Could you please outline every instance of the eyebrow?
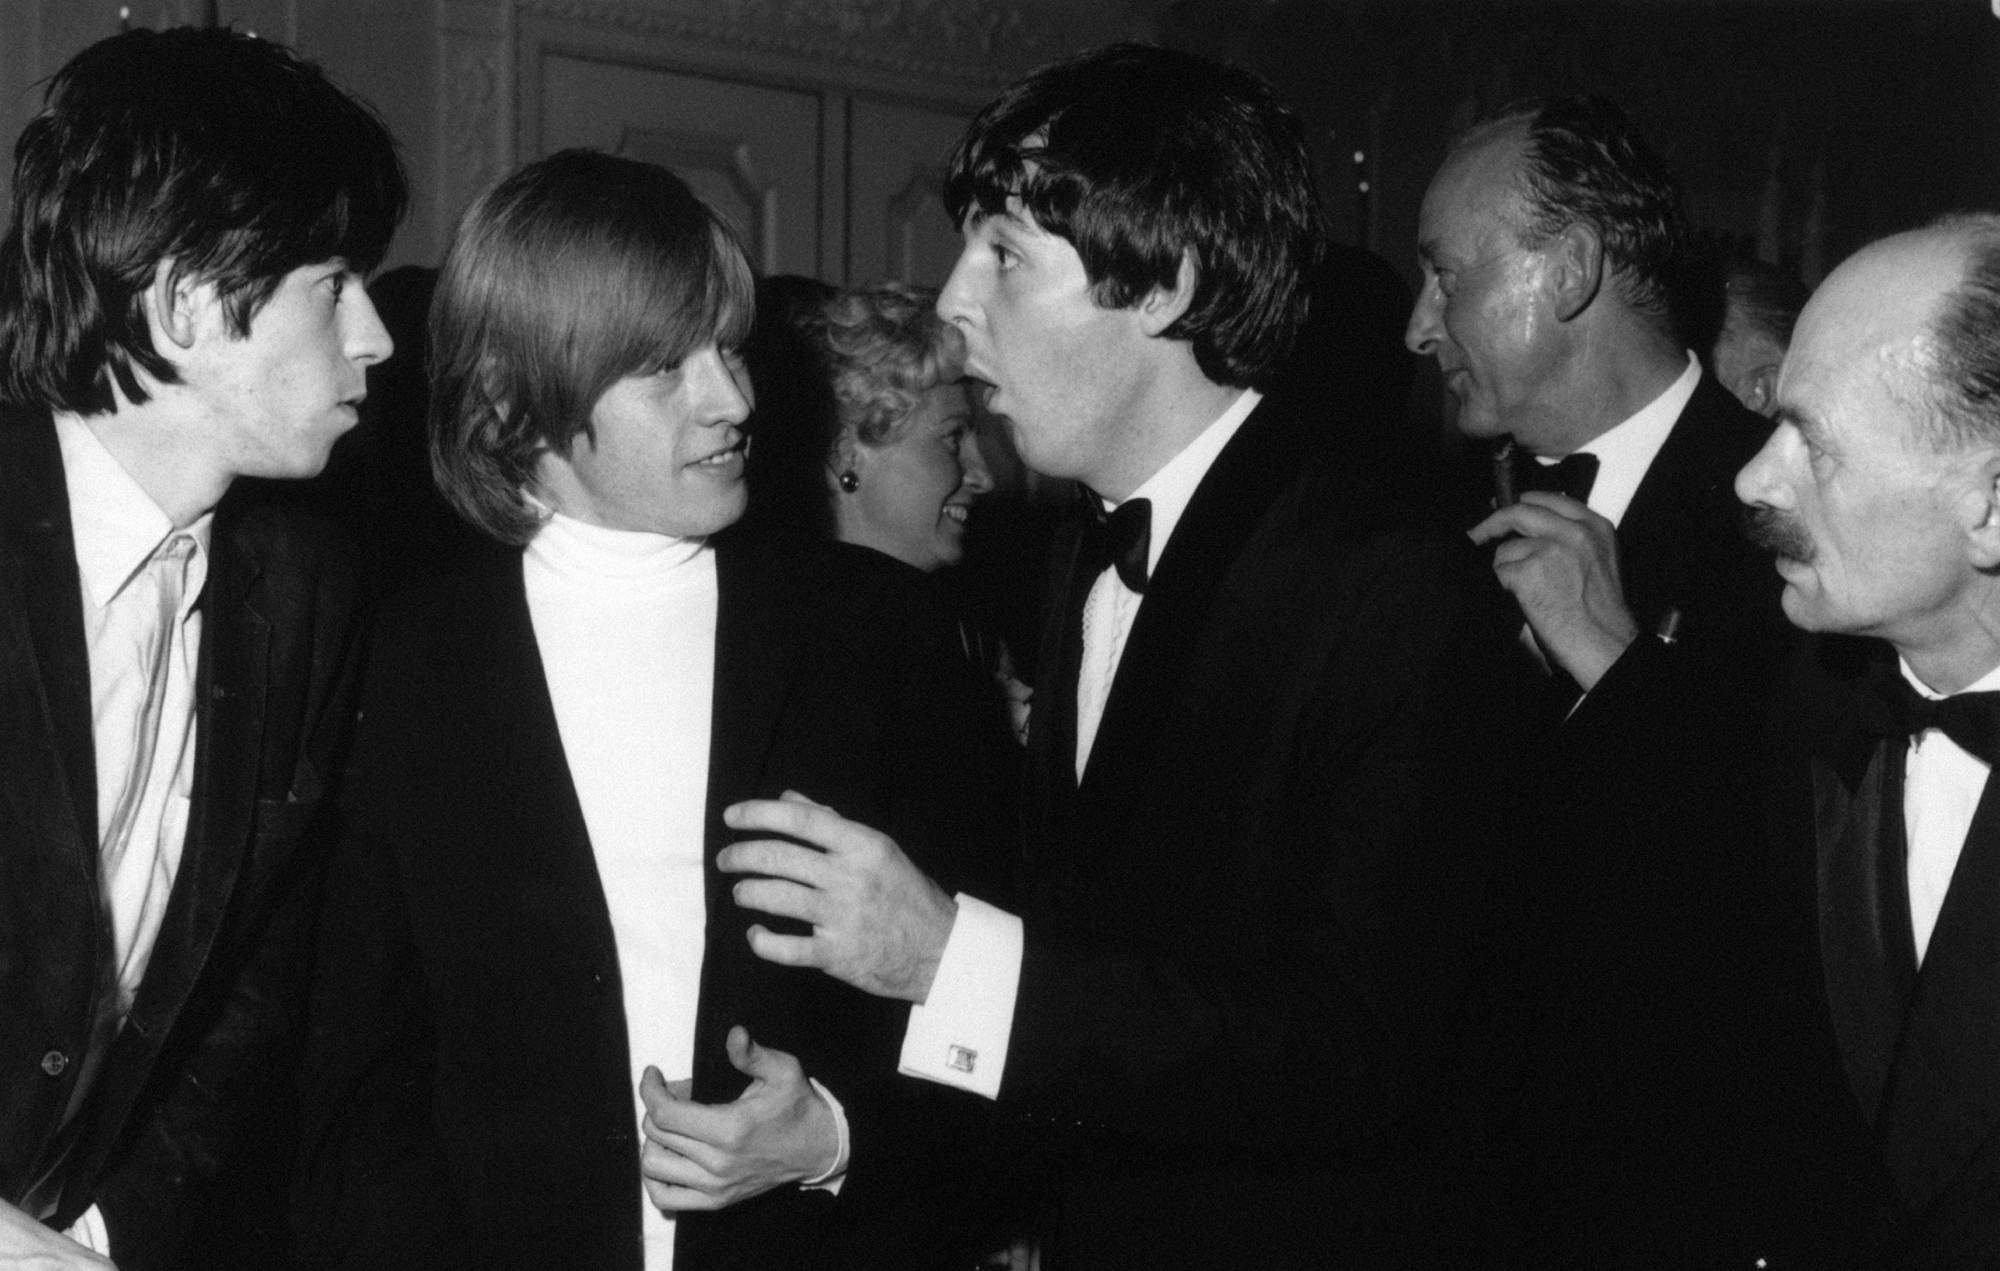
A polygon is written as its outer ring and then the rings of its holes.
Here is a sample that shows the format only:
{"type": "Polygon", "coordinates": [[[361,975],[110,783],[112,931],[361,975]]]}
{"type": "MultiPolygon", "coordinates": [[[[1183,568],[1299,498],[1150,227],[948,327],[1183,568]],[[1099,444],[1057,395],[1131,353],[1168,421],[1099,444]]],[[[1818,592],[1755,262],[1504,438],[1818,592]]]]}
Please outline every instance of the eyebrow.
{"type": "Polygon", "coordinates": [[[1773,418],[1774,427],[1790,426],[1809,439],[1815,439],[1824,435],[1824,429],[1820,422],[1794,406],[1780,404],[1774,413],[1773,418]]]}

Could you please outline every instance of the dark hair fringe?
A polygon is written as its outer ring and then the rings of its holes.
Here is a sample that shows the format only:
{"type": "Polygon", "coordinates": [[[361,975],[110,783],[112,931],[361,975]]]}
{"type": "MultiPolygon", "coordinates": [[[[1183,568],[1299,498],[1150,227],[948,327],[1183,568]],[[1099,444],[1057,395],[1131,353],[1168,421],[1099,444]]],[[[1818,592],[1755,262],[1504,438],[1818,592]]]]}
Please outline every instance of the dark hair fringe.
{"type": "Polygon", "coordinates": [[[114,409],[114,387],[132,402],[147,400],[139,373],[165,384],[178,382],[174,366],[153,347],[146,317],[147,292],[161,266],[215,285],[237,335],[247,334],[256,314],[293,269],[339,258],[364,274],[379,265],[407,203],[407,182],[390,133],[373,110],[329,83],[318,67],[280,46],[232,29],[132,30],[91,45],[55,74],[43,108],[17,139],[12,221],[0,246],[0,398],[92,415],[114,409]]]}
{"type": "Polygon", "coordinates": [[[1016,197],[1027,217],[1076,248],[1101,306],[1131,307],[1157,287],[1173,287],[1184,258],[1192,258],[1196,274],[1193,302],[1165,336],[1190,341],[1201,371],[1215,382],[1235,386],[1266,385],[1290,351],[1306,307],[1305,281],[1323,253],[1324,224],[1301,123],[1254,74],[1191,54],[1129,43],[1105,46],[1038,70],[1006,90],[978,116],[949,158],[943,202],[956,224],[970,215],[1000,215],[1016,197]]]}

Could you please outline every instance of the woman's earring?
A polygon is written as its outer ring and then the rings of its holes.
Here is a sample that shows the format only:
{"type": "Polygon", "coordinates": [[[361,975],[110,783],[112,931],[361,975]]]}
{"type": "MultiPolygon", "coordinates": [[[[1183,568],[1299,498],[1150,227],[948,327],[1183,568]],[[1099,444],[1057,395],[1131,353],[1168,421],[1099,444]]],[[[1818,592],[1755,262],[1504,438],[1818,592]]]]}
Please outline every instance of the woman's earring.
{"type": "Polygon", "coordinates": [[[853,493],[858,489],[859,483],[858,475],[851,469],[843,470],[838,476],[837,482],[841,490],[848,493],[853,493]]]}

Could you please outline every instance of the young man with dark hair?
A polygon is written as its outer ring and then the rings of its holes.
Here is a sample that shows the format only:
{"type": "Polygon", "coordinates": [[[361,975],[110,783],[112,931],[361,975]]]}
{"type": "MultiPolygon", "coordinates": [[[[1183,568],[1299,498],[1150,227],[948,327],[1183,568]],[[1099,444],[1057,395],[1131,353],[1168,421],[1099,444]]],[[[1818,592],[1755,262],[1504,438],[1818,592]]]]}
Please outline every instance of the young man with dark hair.
{"type": "Polygon", "coordinates": [[[1322,228],[1299,124],[1252,75],[1191,55],[1123,44],[1036,72],[983,111],[954,155],[945,189],[966,245],[940,300],[1029,466],[1088,486],[1095,513],[1060,539],[1029,739],[1025,903],[1015,914],[935,886],[888,837],[797,799],[733,808],[731,826],[800,837],[824,851],[756,838],[723,853],[741,905],[813,923],[810,937],[753,931],[757,952],[914,1003],[902,1070],[985,1094],[1028,1146],[1021,1176],[1051,1203],[1038,1218],[1051,1266],[1321,1267],[1449,1262],[1452,1224],[1417,1181],[1444,1128],[1469,1136],[1440,1079],[1462,1006],[1459,954],[1504,809],[1508,634],[1503,600],[1462,538],[1416,530],[1374,484],[1323,454],[1324,403],[1264,396],[1297,331],[1322,228]]]}
{"type": "Polygon", "coordinates": [[[392,351],[360,280],[381,258],[406,200],[403,173],[381,121],[281,47],[227,30],[139,31],[94,44],[60,71],[17,145],[13,215],[0,255],[0,540],[0,1006],[0,1262],[139,1268],[175,1265],[220,1173],[236,1167],[247,1135],[281,1089],[302,990],[303,936],[325,784],[339,771],[355,648],[352,580],[315,529],[230,493],[237,477],[306,477],[318,472],[365,394],[365,370],[392,351]]]}

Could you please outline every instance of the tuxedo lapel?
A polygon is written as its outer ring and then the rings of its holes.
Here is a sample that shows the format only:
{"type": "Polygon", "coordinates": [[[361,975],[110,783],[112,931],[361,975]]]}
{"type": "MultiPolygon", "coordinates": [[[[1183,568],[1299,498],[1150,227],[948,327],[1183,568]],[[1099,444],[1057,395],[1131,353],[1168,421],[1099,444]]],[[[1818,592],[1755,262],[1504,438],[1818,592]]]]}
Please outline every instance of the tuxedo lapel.
{"type": "Polygon", "coordinates": [[[1920,1213],[1945,1190],[1972,1156],[2000,1132],[2000,783],[1989,781],[1981,798],[1934,929],[1889,1080],[1880,1126],[1886,1161],[1904,1199],[1920,1213]]]}
{"type": "MultiPolygon", "coordinates": [[[[1078,791],[1079,820],[1098,827],[1130,822],[1129,812],[1151,770],[1160,733],[1199,638],[1207,627],[1217,589],[1281,490],[1294,479],[1308,451],[1300,427],[1285,408],[1267,399],[1256,408],[1205,474],[1160,557],[1126,643],[1078,791]]],[[[1104,834],[1086,830],[1090,840],[1103,840],[1104,834]]]]}
{"type": "Polygon", "coordinates": [[[1655,630],[1669,609],[1687,606],[1693,592],[1705,594],[1707,581],[1691,574],[1727,556],[1729,544],[1717,542],[1717,527],[1732,527],[1738,519],[1733,488],[1734,473],[1756,452],[1762,440],[1752,428],[1742,427],[1730,414],[1736,403],[1716,401],[1725,391],[1705,373],[1634,493],[1617,533],[1627,602],[1642,630],[1655,630]]]}
{"type": "Polygon", "coordinates": [[[1819,757],[1813,761],[1822,965],[1833,1023],[1850,1084],[1867,1118],[1876,1119],[1902,1027],[1906,996],[1896,969],[1914,955],[1897,946],[1908,941],[1907,904],[1899,893],[1887,894],[1879,851],[1886,817],[1901,817],[1900,782],[1902,748],[1885,742],[1877,745],[1855,784],[1850,786],[1819,757]]]}

